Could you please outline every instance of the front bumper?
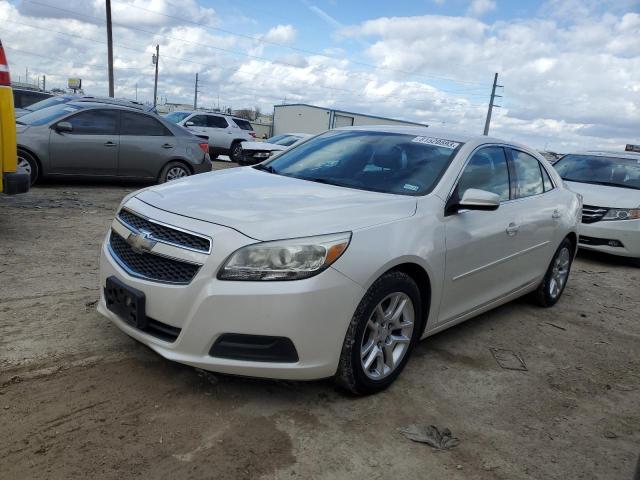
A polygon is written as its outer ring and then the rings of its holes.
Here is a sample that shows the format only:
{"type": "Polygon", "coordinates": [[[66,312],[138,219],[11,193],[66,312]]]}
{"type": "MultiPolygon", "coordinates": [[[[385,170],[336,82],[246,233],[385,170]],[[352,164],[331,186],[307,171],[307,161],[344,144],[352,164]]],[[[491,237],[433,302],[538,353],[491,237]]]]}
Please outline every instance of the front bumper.
{"type": "Polygon", "coordinates": [[[213,249],[206,262],[189,285],[181,286],[157,283],[131,276],[114,260],[105,241],[101,254],[100,268],[101,298],[97,310],[127,334],[145,344],[167,359],[221,373],[260,377],[300,380],[308,380],[328,377],[335,374],[347,328],[358,303],[364,294],[363,288],[331,267],[316,277],[300,281],[260,282],[221,281],[216,278],[217,269],[230,254],[242,245],[255,242],[233,230],[163,212],[133,199],[127,206],[144,215],[171,225],[177,225],[212,237],[213,249]],[[212,346],[222,334],[237,334],[282,337],[289,338],[297,350],[298,361],[290,363],[238,360],[214,357],[209,354],[212,346]],[[115,277],[127,285],[144,293],[146,297],[146,314],[152,319],[180,330],[175,342],[166,341],[136,328],[125,322],[106,307],[104,292],[107,277],[115,277]]]}
{"type": "Polygon", "coordinates": [[[581,223],[579,229],[580,236],[585,237],[579,244],[580,248],[599,251],[619,256],[640,258],[640,220],[617,220],[615,221],[600,221],[589,224],[581,223]],[[622,246],[610,246],[609,241],[619,242],[622,246]],[[606,243],[601,246],[596,243],[606,243]]]}

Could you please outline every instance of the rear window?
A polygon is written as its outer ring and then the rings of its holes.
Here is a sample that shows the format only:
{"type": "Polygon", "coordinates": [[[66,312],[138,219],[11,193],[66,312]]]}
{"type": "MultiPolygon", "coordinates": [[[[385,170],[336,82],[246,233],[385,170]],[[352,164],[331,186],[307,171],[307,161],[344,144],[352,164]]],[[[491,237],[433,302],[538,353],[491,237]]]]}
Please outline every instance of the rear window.
{"type": "Polygon", "coordinates": [[[13,90],[14,98],[14,106],[17,108],[25,108],[35,103],[48,98],[52,95],[43,92],[31,91],[17,90],[13,90]]]}
{"type": "Polygon", "coordinates": [[[243,119],[239,119],[235,118],[233,120],[242,130],[253,131],[253,127],[251,125],[249,121],[243,119]]]}
{"type": "Polygon", "coordinates": [[[190,115],[190,112],[172,112],[164,116],[165,119],[174,123],[178,123],[190,115]]]}

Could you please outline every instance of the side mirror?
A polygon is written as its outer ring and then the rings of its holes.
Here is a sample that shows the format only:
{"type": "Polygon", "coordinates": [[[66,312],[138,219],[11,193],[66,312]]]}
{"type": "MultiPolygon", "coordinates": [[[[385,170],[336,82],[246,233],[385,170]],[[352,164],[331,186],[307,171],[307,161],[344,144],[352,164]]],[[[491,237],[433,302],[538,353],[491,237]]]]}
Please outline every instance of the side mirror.
{"type": "Polygon", "coordinates": [[[185,124],[186,127],[191,127],[195,125],[194,122],[190,121],[187,121],[185,124]]]}
{"type": "Polygon", "coordinates": [[[465,191],[461,200],[459,197],[457,190],[452,196],[447,204],[445,215],[451,215],[463,210],[493,211],[498,209],[500,205],[500,196],[494,193],[479,189],[470,188],[465,191]]]}
{"type": "Polygon", "coordinates": [[[55,125],[55,129],[58,133],[62,133],[66,132],[68,133],[73,131],[73,128],[71,123],[66,121],[61,121],[63,122],[60,122],[55,125]]]}

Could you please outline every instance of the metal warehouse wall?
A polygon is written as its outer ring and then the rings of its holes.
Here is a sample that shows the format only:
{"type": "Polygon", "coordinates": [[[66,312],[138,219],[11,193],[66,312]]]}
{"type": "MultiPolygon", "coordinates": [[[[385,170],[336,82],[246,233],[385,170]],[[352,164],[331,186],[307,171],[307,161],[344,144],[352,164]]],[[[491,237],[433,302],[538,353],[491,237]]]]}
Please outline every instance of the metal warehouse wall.
{"type": "Polygon", "coordinates": [[[274,105],[273,130],[274,135],[296,132],[314,134],[325,131],[332,127],[374,125],[401,125],[420,126],[420,124],[393,119],[329,109],[307,105],[274,105]]]}

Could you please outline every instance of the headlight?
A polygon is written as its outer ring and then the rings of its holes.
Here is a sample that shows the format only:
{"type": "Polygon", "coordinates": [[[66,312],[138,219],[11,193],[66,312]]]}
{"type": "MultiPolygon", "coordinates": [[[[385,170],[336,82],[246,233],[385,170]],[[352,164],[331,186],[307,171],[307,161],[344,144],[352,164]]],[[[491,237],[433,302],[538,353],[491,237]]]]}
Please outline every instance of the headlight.
{"type": "Polygon", "coordinates": [[[254,159],[255,158],[268,158],[271,154],[271,152],[257,152],[253,154],[254,159]]]}
{"type": "Polygon", "coordinates": [[[602,219],[603,220],[629,220],[640,219],[640,208],[635,209],[609,209],[602,219]]]}
{"type": "Polygon", "coordinates": [[[218,278],[222,280],[233,280],[252,281],[297,280],[311,277],[318,274],[326,269],[340,257],[348,247],[351,237],[351,232],[335,234],[258,243],[241,248],[232,254],[218,273],[218,278]]]}

